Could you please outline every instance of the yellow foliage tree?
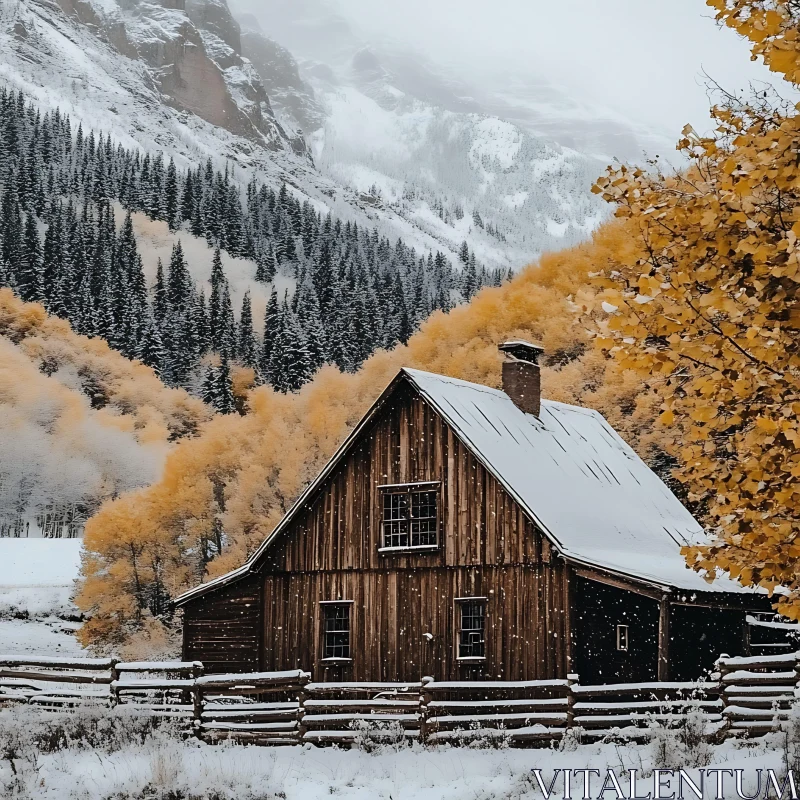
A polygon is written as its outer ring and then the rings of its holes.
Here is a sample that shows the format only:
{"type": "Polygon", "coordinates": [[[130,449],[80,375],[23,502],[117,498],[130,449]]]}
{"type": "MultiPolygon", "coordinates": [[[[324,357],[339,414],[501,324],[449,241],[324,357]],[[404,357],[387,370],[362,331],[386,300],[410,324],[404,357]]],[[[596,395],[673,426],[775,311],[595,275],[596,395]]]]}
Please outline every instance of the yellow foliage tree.
{"type": "MultiPolygon", "coordinates": [[[[679,478],[692,488],[693,499],[703,503],[715,539],[711,545],[684,550],[690,565],[702,572],[726,571],[747,585],[790,589],[778,598],[777,609],[794,618],[800,618],[800,311],[800,161],[800,118],[794,110],[768,104],[763,96],[746,104],[730,97],[712,111],[718,127],[713,136],[699,137],[688,125],[678,147],[692,162],[686,173],[668,176],[624,168],[612,169],[595,187],[637,233],[641,253],[608,266],[597,279],[602,291],[594,303],[608,314],[600,329],[600,343],[614,353],[623,369],[637,371],[664,396],[661,421],[672,428],[671,441],[681,463],[679,478]]],[[[800,6],[793,0],[707,0],[718,12],[718,19],[753,41],[753,57],[762,56],[772,70],[800,84],[800,6]]]]}
{"type": "Polygon", "coordinates": [[[483,290],[466,306],[430,318],[406,346],[374,354],[356,374],[344,374],[327,366],[296,395],[278,394],[263,386],[249,394],[249,415],[218,417],[204,427],[200,437],[180,443],[168,457],[163,480],[148,489],[105,505],[88,523],[85,541],[87,554],[78,602],[92,617],[80,633],[83,643],[99,645],[133,641],[145,628],[149,637],[161,595],[141,591],[144,580],[171,594],[242,564],[261,543],[301,491],[402,366],[414,367],[499,387],[502,359],[496,345],[506,338],[521,337],[543,342],[548,357],[542,375],[545,394],[553,399],[599,408],[650,461],[664,453],[652,424],[659,405],[654,393],[643,392],[639,376],[623,370],[591,345],[590,336],[575,310],[587,302],[588,273],[629,257],[634,247],[626,223],[614,223],[601,228],[590,243],[545,257],[504,286],[483,290]],[[132,554],[136,546],[136,561],[143,571],[134,572],[132,554]]]}
{"type": "Polygon", "coordinates": [[[69,373],[84,390],[91,390],[93,405],[121,416],[131,424],[138,441],[145,443],[160,443],[196,434],[201,425],[213,416],[213,410],[183,390],[167,388],[150,368],[138,362],[129,360],[113,349],[103,339],[86,337],[74,333],[67,322],[48,314],[42,305],[23,302],[9,289],[0,287],[0,335],[13,343],[45,374],[69,373]]]}

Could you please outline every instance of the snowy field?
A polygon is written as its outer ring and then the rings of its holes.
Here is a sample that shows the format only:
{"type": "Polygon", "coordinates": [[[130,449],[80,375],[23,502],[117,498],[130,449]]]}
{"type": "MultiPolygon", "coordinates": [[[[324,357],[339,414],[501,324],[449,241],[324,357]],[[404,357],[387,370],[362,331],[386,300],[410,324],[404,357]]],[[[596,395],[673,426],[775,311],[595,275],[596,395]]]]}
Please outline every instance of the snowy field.
{"type": "MultiPolygon", "coordinates": [[[[484,747],[367,746],[353,749],[319,748],[314,746],[264,747],[203,744],[170,727],[153,728],[153,721],[130,706],[52,712],[21,705],[0,710],[0,798],[23,800],[312,800],[335,797],[350,800],[524,800],[546,797],[534,771],[538,769],[545,788],[556,778],[551,798],[564,798],[563,774],[554,770],[596,769],[587,795],[580,775],[573,775],[571,797],[630,798],[630,772],[637,769],[641,797],[654,796],[652,769],[685,767],[697,785],[700,774],[691,767],[744,770],[741,792],[737,794],[734,776],[728,777],[723,793],[718,795],[713,778],[706,773],[704,798],[766,797],[766,782],[758,789],[757,769],[772,769],[782,776],[787,759],[800,754],[800,711],[791,717],[784,732],[750,743],[731,742],[711,747],[688,730],[673,732],[653,727],[649,742],[638,745],[564,743],[560,749],[518,749],[484,747]],[[603,781],[609,767],[615,769],[623,795],[603,781]]],[[[85,655],[71,633],[78,627],[70,600],[80,563],[80,540],[0,539],[0,654],[85,655]]],[[[683,798],[699,796],[685,786],[683,798]]]]}
{"type": "MultiPolygon", "coordinates": [[[[571,797],[631,797],[631,770],[636,770],[636,794],[640,797],[654,796],[652,768],[681,766],[666,760],[661,742],[625,747],[610,744],[581,746],[565,751],[540,749],[386,748],[371,752],[307,746],[267,748],[199,744],[192,740],[184,742],[162,730],[141,735],[134,721],[100,737],[101,741],[117,741],[111,746],[85,747],[75,745],[30,757],[30,740],[38,735],[39,724],[4,712],[0,713],[0,743],[8,754],[8,741],[16,743],[15,775],[8,756],[0,761],[0,788],[6,797],[52,800],[143,800],[148,797],[175,800],[320,800],[333,797],[351,800],[485,800],[545,798],[534,771],[539,768],[545,788],[556,777],[552,797],[564,798],[563,770],[596,769],[600,774],[591,776],[588,794],[584,794],[583,775],[573,775],[571,797]],[[601,792],[609,768],[614,768],[622,794],[611,788],[601,792]]],[[[714,767],[743,770],[742,792],[751,798],[767,796],[757,787],[757,769],[772,769],[781,779],[783,751],[774,741],[739,747],[730,743],[710,751],[700,765],[705,768],[703,798],[717,798],[715,779],[707,770],[714,767]]],[[[726,778],[722,798],[738,797],[734,777],[726,778]]],[[[672,787],[660,797],[679,797],[678,775],[663,785],[672,787]]],[[[687,766],[686,775],[700,786],[700,773],[687,766]]],[[[682,797],[697,797],[685,783],[682,797]]],[[[56,726],[51,723],[46,734],[52,743],[56,726]]],[[[669,751],[665,752],[682,760],[690,754],[669,751]]],[[[69,734],[80,725],[65,728],[69,734]]]]}
{"type": "Polygon", "coordinates": [[[79,571],[81,539],[1,538],[0,543],[0,653],[11,654],[25,653],[62,656],[76,655],[83,652],[72,634],[79,624],[75,620],[77,611],[70,600],[79,571]]]}

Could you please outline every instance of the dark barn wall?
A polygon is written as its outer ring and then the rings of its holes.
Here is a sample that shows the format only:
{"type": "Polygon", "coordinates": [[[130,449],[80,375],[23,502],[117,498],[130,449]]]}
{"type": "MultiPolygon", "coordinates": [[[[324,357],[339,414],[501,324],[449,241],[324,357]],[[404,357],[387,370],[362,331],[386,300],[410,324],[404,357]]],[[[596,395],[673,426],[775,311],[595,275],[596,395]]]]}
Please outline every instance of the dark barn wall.
{"type": "Polygon", "coordinates": [[[237,582],[201,597],[184,607],[183,635],[183,658],[188,661],[201,660],[207,673],[259,671],[262,645],[261,637],[262,595],[263,581],[255,577],[237,582]]]}
{"type": "Polygon", "coordinates": [[[576,624],[573,646],[575,655],[575,671],[584,685],[623,682],[657,681],[659,618],[659,603],[650,598],[584,578],[575,575],[573,616],[576,624]],[[629,648],[627,652],[617,651],[617,625],[627,625],[629,629],[629,648]]]}
{"type": "Polygon", "coordinates": [[[745,655],[745,611],[673,605],[671,609],[670,638],[670,679],[680,681],[694,680],[706,671],[711,671],[715,662],[722,653],[732,656],[745,655]]]}

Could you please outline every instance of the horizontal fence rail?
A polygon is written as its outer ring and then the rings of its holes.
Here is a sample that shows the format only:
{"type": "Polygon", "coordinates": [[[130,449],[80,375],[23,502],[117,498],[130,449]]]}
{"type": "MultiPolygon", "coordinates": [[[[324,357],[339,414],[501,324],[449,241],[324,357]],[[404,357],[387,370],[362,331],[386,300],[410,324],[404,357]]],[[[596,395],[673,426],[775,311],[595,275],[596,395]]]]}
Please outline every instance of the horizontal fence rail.
{"type": "Polygon", "coordinates": [[[722,714],[728,731],[734,735],[759,735],[775,730],[781,721],[786,720],[798,696],[800,673],[800,652],[773,656],[738,657],[732,658],[723,656],[718,662],[719,678],[723,703],[722,714]]]}
{"type": "Polygon", "coordinates": [[[228,739],[255,744],[353,744],[417,740],[428,743],[465,743],[476,740],[499,741],[517,745],[557,742],[570,730],[582,741],[605,739],[636,740],[646,738],[651,725],[680,726],[690,713],[698,715],[708,738],[759,736],[775,730],[787,719],[800,695],[800,652],[782,655],[733,658],[722,656],[709,680],[693,683],[663,682],[582,686],[575,674],[561,680],[521,681],[438,681],[426,676],[418,682],[312,682],[310,674],[302,670],[205,675],[202,662],[126,662],[113,658],[84,659],[0,655],[0,706],[23,703],[50,711],[90,704],[99,707],[125,706],[164,719],[175,719],[186,731],[209,743],[228,739]]]}

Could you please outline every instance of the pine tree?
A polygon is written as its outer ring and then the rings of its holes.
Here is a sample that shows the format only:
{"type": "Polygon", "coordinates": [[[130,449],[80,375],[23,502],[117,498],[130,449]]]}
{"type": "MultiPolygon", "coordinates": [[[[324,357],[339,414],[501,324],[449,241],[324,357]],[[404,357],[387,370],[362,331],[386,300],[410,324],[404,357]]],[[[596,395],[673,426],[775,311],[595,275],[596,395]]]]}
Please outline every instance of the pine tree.
{"type": "Polygon", "coordinates": [[[311,359],[302,330],[296,316],[289,307],[285,298],[279,313],[279,321],[271,356],[269,368],[270,382],[276,390],[285,393],[296,391],[311,378],[313,371],[311,364],[311,359]]]}
{"type": "Polygon", "coordinates": [[[237,357],[242,364],[257,371],[258,367],[258,360],[257,347],[253,327],[252,309],[250,296],[250,292],[246,290],[243,300],[238,330],[237,353],[237,357]]]}
{"type": "Polygon", "coordinates": [[[23,261],[23,237],[24,227],[16,185],[15,175],[12,170],[4,190],[0,220],[2,224],[0,239],[2,243],[2,251],[0,255],[3,259],[9,272],[9,279],[17,286],[17,275],[23,261]]]}
{"type": "Polygon", "coordinates": [[[157,264],[156,282],[154,287],[153,308],[154,319],[159,326],[163,326],[169,314],[170,309],[169,294],[164,274],[163,263],[159,257],[157,264]]]}
{"type": "Polygon", "coordinates": [[[235,402],[229,364],[227,358],[223,356],[220,366],[217,372],[217,384],[216,401],[215,405],[220,414],[230,414],[235,412],[235,402]]]}
{"type": "Polygon", "coordinates": [[[322,324],[316,293],[309,280],[305,280],[298,288],[296,298],[297,302],[296,313],[304,334],[309,355],[309,362],[313,373],[327,361],[327,355],[325,330],[322,324]]]}
{"type": "Polygon", "coordinates": [[[222,356],[229,359],[235,358],[237,354],[237,343],[236,326],[229,289],[227,281],[224,281],[222,288],[220,307],[220,316],[218,322],[218,330],[219,338],[217,347],[215,347],[222,356]]]}
{"type": "Polygon", "coordinates": [[[201,398],[206,404],[213,406],[216,410],[218,401],[218,370],[212,363],[207,366],[201,389],[201,398]]]}
{"type": "Polygon", "coordinates": [[[195,294],[195,300],[192,313],[197,338],[198,354],[201,357],[207,353],[211,346],[211,333],[206,305],[205,295],[201,290],[195,294]]]}
{"type": "Polygon", "coordinates": [[[23,300],[37,302],[44,300],[44,284],[43,279],[41,246],[36,221],[33,213],[29,212],[26,217],[22,250],[22,257],[16,272],[16,283],[23,300]]]}
{"type": "Polygon", "coordinates": [[[280,305],[278,299],[277,292],[273,286],[272,292],[265,311],[264,328],[264,333],[259,365],[259,370],[262,377],[266,382],[271,382],[270,366],[275,343],[281,323],[280,314],[280,305]]]}
{"type": "Polygon", "coordinates": [[[479,288],[480,284],[478,279],[477,266],[473,253],[468,259],[463,271],[462,280],[462,294],[466,300],[470,300],[475,294],[479,288]]]}
{"type": "Polygon", "coordinates": [[[167,356],[162,339],[157,326],[152,319],[148,319],[144,326],[144,331],[138,346],[136,357],[146,365],[152,368],[158,375],[162,375],[164,369],[166,364],[167,356]]]}
{"type": "Polygon", "coordinates": [[[175,230],[179,221],[179,199],[178,178],[174,160],[171,158],[167,170],[164,189],[164,210],[169,228],[175,230]]]}
{"type": "Polygon", "coordinates": [[[189,306],[193,284],[185,259],[182,246],[180,240],[174,245],[170,261],[167,287],[170,308],[174,311],[181,313],[185,312],[189,306]]]}
{"type": "Polygon", "coordinates": [[[223,336],[223,327],[222,323],[223,315],[223,296],[225,281],[220,249],[216,247],[214,253],[212,262],[211,279],[211,293],[209,303],[209,325],[212,348],[219,352],[222,346],[223,336]]]}
{"type": "Polygon", "coordinates": [[[50,222],[45,233],[42,264],[42,277],[45,303],[49,311],[60,316],[64,316],[66,312],[63,296],[61,292],[62,284],[62,278],[67,268],[67,261],[65,249],[65,240],[62,213],[60,207],[55,207],[51,213],[50,222]]]}

